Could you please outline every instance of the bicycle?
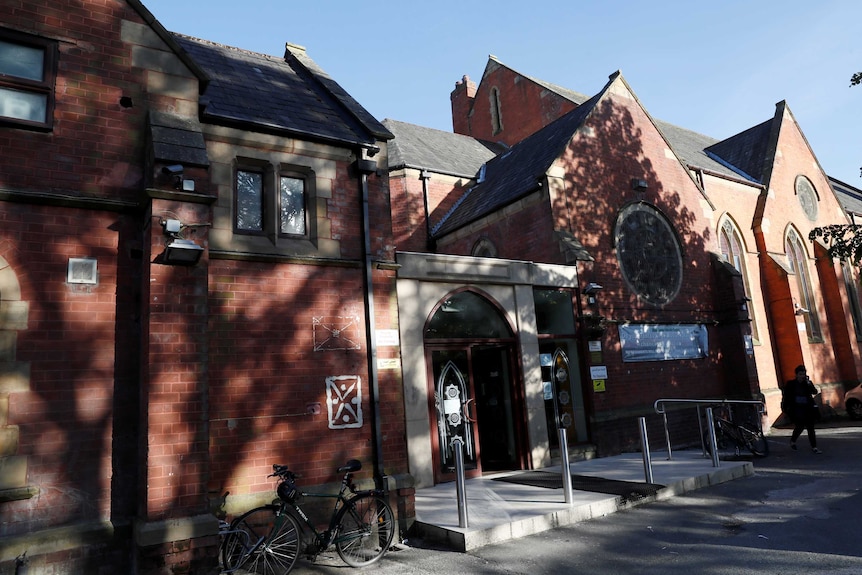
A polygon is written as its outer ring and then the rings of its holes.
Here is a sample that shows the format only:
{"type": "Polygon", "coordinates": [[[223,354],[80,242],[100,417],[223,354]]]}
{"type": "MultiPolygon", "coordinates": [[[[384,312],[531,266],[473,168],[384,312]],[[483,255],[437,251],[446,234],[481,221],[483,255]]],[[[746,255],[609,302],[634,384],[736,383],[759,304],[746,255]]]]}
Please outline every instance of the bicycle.
{"type": "MultiPolygon", "coordinates": [[[[733,422],[733,418],[730,408],[725,405],[713,407],[713,419],[715,434],[716,446],[718,450],[726,450],[732,444],[735,449],[735,455],[740,456],[740,449],[745,448],[758,457],[766,457],[769,452],[769,445],[762,431],[758,416],[745,424],[738,424],[733,422]]],[[[703,437],[703,444],[707,453],[712,455],[712,447],[708,429],[705,429],[703,437]]]]}
{"type": "Polygon", "coordinates": [[[391,546],[395,531],[394,516],[382,490],[356,490],[352,480],[353,474],[361,469],[361,462],[352,458],[336,471],[344,474],[339,492],[335,494],[309,493],[301,492],[296,484],[296,475],[285,465],[273,464],[273,473],[267,477],[277,477],[279,481],[276,491],[278,498],[271,504],[255,508],[239,516],[229,523],[223,522],[220,532],[223,537],[221,548],[222,573],[273,575],[286,575],[294,566],[300,554],[308,555],[312,560],[332,545],[346,564],[353,567],[364,567],[378,561],[391,546]],[[302,508],[298,500],[303,497],[334,498],[335,502],[327,530],[319,531],[302,508]]]}

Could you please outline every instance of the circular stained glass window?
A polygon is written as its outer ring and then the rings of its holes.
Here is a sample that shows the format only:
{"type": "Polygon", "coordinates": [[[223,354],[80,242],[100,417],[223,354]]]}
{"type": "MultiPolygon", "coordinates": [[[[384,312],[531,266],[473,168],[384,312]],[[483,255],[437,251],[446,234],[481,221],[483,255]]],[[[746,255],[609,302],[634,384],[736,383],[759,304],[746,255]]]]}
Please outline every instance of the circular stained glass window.
{"type": "Polygon", "coordinates": [[[795,187],[797,196],[801,206],[808,219],[812,221],[816,221],[818,214],[818,201],[816,192],[811,182],[807,177],[801,175],[796,178],[795,187]]]}
{"type": "Polygon", "coordinates": [[[632,290],[645,301],[657,305],[666,304],[676,297],[682,284],[682,259],[681,250],[676,235],[668,222],[657,210],[645,204],[633,204],[623,209],[618,218],[615,233],[617,257],[624,278],[632,290]]]}

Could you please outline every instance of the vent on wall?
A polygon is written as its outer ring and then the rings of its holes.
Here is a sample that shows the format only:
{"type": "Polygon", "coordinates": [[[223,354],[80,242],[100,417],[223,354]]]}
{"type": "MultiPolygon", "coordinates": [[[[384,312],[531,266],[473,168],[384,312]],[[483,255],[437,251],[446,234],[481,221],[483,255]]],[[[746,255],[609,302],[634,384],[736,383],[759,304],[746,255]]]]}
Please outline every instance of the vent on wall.
{"type": "Polygon", "coordinates": [[[98,281],[97,259],[93,258],[69,258],[67,276],[67,283],[72,284],[96,285],[98,281]]]}

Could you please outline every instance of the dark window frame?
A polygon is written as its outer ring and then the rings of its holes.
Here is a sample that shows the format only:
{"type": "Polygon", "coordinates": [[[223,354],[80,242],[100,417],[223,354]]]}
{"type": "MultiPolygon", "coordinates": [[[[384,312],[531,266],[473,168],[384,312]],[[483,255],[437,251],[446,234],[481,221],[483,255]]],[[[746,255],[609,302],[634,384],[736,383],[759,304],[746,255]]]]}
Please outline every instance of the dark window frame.
{"type": "Polygon", "coordinates": [[[316,234],[315,217],[316,179],[314,171],[310,168],[291,164],[274,165],[264,160],[247,158],[237,158],[233,179],[233,210],[232,225],[234,234],[247,236],[266,237],[275,245],[279,238],[290,240],[311,240],[316,234]],[[289,178],[303,181],[303,216],[304,232],[300,234],[282,231],[281,182],[282,178],[289,178]],[[240,227],[240,200],[239,177],[242,172],[261,175],[260,207],[261,211],[260,218],[261,224],[260,229],[246,228],[240,227]]]}
{"type": "Polygon", "coordinates": [[[57,74],[58,50],[58,43],[53,40],[6,29],[0,28],[0,39],[8,43],[43,50],[43,76],[41,81],[20,77],[0,74],[0,88],[22,92],[46,97],[45,108],[45,122],[40,122],[7,116],[0,114],[0,124],[45,131],[52,131],[55,102],[55,89],[57,74]]]}

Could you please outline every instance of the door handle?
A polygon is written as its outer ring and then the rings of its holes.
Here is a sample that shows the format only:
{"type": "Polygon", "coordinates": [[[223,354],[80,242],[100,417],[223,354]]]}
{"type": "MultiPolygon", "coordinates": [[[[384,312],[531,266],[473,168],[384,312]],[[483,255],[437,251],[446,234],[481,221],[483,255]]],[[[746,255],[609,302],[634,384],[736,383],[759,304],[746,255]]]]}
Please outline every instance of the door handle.
{"type": "Polygon", "coordinates": [[[470,398],[462,404],[462,410],[465,420],[469,423],[475,423],[476,420],[470,416],[470,411],[469,406],[471,402],[474,402],[474,398],[470,398]]]}

